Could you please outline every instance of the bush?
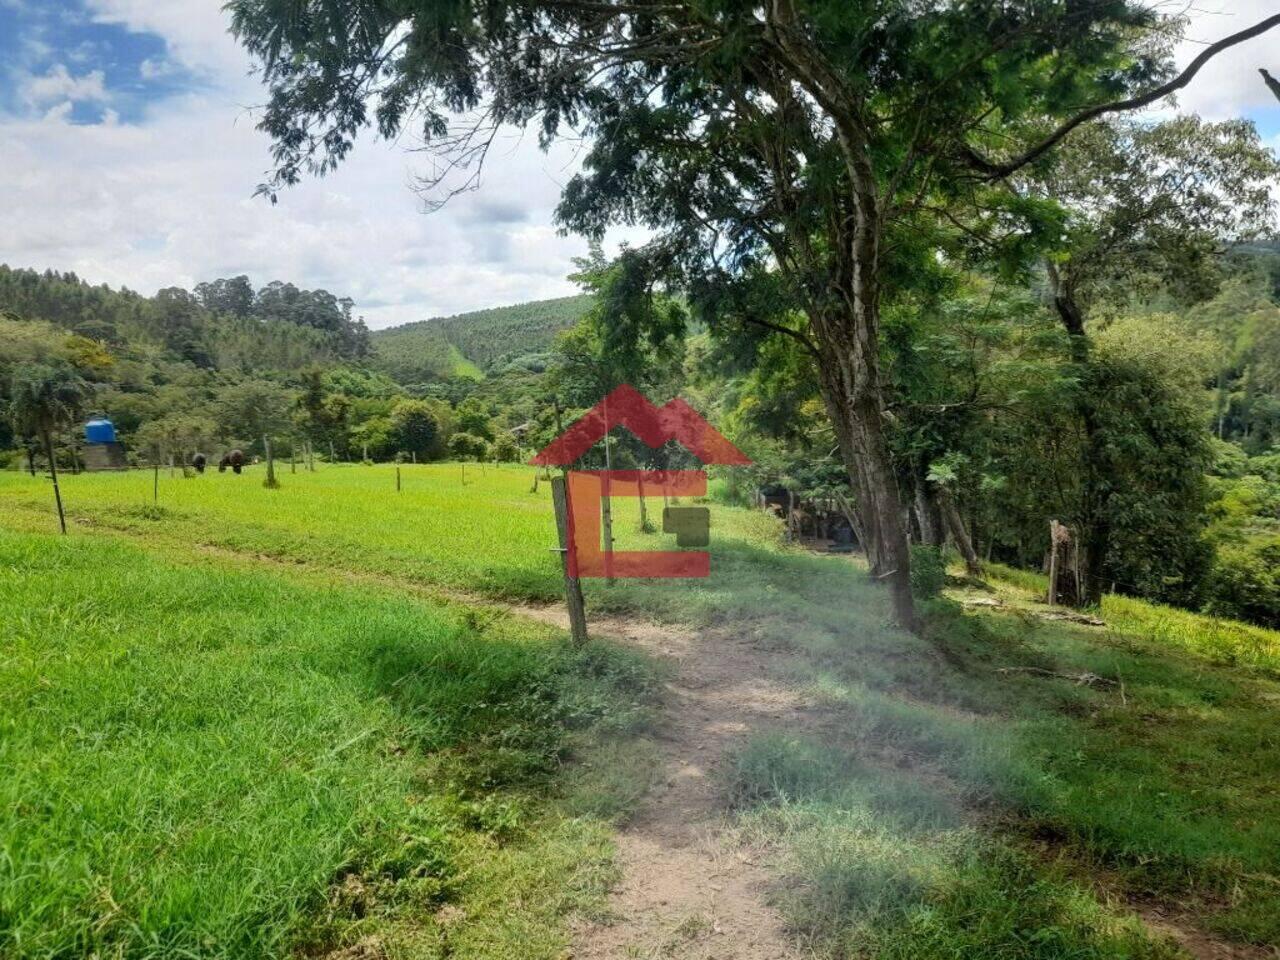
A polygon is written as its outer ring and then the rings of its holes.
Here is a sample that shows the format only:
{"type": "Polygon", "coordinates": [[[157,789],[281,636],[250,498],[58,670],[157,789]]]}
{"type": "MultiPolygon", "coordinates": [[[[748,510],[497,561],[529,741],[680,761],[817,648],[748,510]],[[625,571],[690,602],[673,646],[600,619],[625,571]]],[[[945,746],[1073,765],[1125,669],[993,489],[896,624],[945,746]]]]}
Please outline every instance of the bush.
{"type": "Polygon", "coordinates": [[[1270,538],[1238,546],[1221,547],[1208,584],[1206,610],[1210,614],[1246,621],[1273,628],[1280,628],[1280,538],[1270,538]]]}
{"type": "Polygon", "coordinates": [[[463,460],[471,459],[482,460],[487,457],[489,446],[488,442],[483,438],[467,432],[457,432],[450,438],[448,446],[451,456],[456,459],[463,460]]]}
{"type": "Polygon", "coordinates": [[[17,470],[21,471],[28,469],[28,460],[26,450],[16,449],[14,450],[0,450],[0,469],[17,470]]]}
{"type": "Polygon", "coordinates": [[[946,562],[941,549],[935,546],[919,545],[912,545],[910,549],[911,563],[910,581],[913,594],[918,600],[927,600],[939,595],[946,581],[946,562]]]}

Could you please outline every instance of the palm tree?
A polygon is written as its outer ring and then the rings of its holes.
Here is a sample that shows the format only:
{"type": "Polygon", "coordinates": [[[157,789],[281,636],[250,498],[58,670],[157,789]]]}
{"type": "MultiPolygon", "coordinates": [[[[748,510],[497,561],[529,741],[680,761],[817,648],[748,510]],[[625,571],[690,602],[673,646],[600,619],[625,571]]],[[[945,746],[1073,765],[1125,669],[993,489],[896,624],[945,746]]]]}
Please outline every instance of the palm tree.
{"type": "Polygon", "coordinates": [[[89,394],[90,387],[69,364],[26,363],[15,368],[10,393],[10,415],[18,433],[39,437],[48,458],[61,532],[67,532],[58,482],[53,436],[60,429],[67,427],[79,416],[89,394]]]}

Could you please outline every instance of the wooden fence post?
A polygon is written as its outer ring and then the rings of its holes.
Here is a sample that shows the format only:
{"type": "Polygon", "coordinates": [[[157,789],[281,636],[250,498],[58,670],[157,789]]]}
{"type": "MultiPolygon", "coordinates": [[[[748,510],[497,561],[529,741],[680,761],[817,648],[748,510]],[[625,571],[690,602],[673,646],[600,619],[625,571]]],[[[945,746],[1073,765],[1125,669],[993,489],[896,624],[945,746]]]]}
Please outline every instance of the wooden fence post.
{"type": "MultiPolygon", "coordinates": [[[[606,470],[602,479],[601,492],[603,535],[604,566],[607,584],[615,584],[613,561],[614,538],[612,533],[611,482],[612,469],[610,437],[607,432],[603,438],[605,449],[606,470]]],[[[606,404],[605,408],[606,427],[608,423],[606,404]]]]}
{"type": "Polygon", "coordinates": [[[264,482],[264,486],[271,489],[277,488],[279,483],[275,476],[273,452],[271,441],[269,437],[264,436],[263,440],[267,466],[267,475],[264,482]]]}
{"type": "Polygon", "coordinates": [[[575,644],[584,644],[588,638],[584,600],[579,579],[570,573],[570,552],[572,548],[569,535],[569,506],[566,479],[562,477],[553,477],[551,481],[554,507],[564,576],[567,606],[569,615],[571,635],[575,644]]]}
{"type": "Polygon", "coordinates": [[[396,488],[397,492],[401,492],[401,469],[397,464],[396,471],[396,488]]]}
{"type": "Polygon", "coordinates": [[[1048,576],[1047,604],[1052,606],[1057,604],[1057,571],[1059,540],[1058,529],[1059,523],[1055,520],[1050,520],[1050,550],[1048,576]]]}
{"type": "Polygon", "coordinates": [[[51,433],[46,431],[44,435],[47,455],[49,459],[50,478],[53,486],[55,497],[55,502],[59,520],[61,534],[66,535],[67,531],[65,519],[65,514],[60,494],[60,489],[57,472],[56,459],[56,453],[51,433]]]}

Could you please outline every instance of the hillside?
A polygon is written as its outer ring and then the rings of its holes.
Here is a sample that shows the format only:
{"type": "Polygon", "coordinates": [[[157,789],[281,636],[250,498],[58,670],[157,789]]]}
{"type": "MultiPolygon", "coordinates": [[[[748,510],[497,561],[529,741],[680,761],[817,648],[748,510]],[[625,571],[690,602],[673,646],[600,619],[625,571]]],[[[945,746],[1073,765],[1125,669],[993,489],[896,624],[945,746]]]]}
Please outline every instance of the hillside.
{"type": "Polygon", "coordinates": [[[574,324],[591,305],[591,296],[579,295],[482,310],[407,324],[373,333],[374,361],[378,368],[404,383],[463,377],[478,378],[516,360],[534,361],[549,348],[556,334],[574,324]]]}
{"type": "Polygon", "coordinates": [[[311,366],[363,361],[369,354],[368,332],[363,319],[353,314],[354,302],[321,289],[308,290],[277,280],[255,290],[247,277],[222,278],[197,284],[192,292],[178,287],[163,288],[150,298],[124,288],[114,290],[105,284],[94,285],[71,272],[41,271],[0,265],[0,314],[19,322],[45,322],[60,330],[108,345],[117,357],[186,364],[199,369],[234,374],[289,371],[311,366]]]}

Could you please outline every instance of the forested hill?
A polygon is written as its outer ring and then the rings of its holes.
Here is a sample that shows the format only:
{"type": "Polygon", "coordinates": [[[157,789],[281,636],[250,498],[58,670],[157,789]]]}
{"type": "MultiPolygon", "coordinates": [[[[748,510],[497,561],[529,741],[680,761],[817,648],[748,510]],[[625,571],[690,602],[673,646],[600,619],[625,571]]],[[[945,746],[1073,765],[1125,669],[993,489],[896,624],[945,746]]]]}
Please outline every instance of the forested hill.
{"type": "Polygon", "coordinates": [[[323,290],[307,290],[276,280],[256,290],[245,276],[200,283],[191,291],[176,287],[161,289],[154,297],[86,282],[73,273],[12,268],[0,264],[0,312],[21,320],[39,320],[93,341],[187,363],[201,369],[240,373],[295,370],[311,365],[363,361],[370,353],[369,334],[362,318],[353,317],[354,302],[323,290]]]}
{"type": "Polygon", "coordinates": [[[536,372],[545,367],[554,338],[560,332],[574,325],[588,310],[593,300],[588,294],[488,309],[412,323],[372,333],[375,365],[402,383],[419,383],[461,376],[474,378],[513,365],[536,372]]]}

